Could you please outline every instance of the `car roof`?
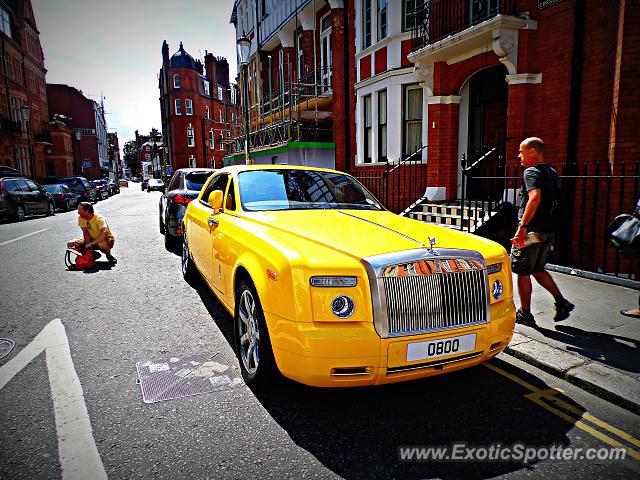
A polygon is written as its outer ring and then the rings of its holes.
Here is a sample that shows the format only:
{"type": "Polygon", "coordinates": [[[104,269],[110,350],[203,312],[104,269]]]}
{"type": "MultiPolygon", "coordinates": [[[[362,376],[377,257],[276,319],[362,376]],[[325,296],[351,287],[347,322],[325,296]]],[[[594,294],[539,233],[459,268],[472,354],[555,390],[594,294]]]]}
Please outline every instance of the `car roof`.
{"type": "Polygon", "coordinates": [[[318,171],[342,174],[348,175],[347,173],[327,168],[314,167],[310,166],[288,165],[258,164],[260,165],[231,165],[219,170],[221,172],[227,172],[235,174],[245,171],[264,170],[295,170],[318,171]]]}
{"type": "Polygon", "coordinates": [[[22,176],[7,176],[5,177],[0,177],[0,180],[4,181],[5,180],[31,180],[27,178],[22,176]]]}

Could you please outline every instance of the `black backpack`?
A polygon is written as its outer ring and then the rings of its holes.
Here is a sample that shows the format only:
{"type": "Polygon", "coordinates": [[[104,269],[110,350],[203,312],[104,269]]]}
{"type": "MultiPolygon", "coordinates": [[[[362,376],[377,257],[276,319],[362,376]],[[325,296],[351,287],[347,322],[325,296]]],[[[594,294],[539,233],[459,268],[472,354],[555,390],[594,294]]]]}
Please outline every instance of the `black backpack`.
{"type": "Polygon", "coordinates": [[[560,184],[552,181],[545,167],[533,166],[543,175],[544,181],[542,188],[542,197],[536,213],[530,223],[540,231],[545,232],[556,232],[560,229],[562,217],[561,192],[560,184]]]}

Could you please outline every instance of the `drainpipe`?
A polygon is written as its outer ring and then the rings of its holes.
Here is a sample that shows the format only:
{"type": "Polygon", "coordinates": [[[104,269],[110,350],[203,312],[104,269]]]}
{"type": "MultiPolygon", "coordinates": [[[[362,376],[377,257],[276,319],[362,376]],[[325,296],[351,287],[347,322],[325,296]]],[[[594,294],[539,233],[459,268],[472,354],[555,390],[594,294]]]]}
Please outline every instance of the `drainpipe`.
{"type": "Polygon", "coordinates": [[[344,53],[343,58],[344,68],[344,89],[346,97],[345,114],[345,123],[346,127],[345,132],[345,172],[350,173],[350,162],[351,156],[350,145],[351,131],[350,108],[351,97],[350,92],[349,63],[349,29],[348,20],[349,0],[344,0],[343,18],[344,28],[344,53]]]}
{"type": "MultiPolygon", "coordinates": [[[[584,59],[585,13],[585,1],[576,1],[574,8],[574,27],[572,52],[570,95],[568,125],[566,166],[562,174],[575,177],[578,173],[577,154],[580,106],[582,85],[582,75],[584,59]]],[[[571,260],[572,245],[570,241],[573,237],[573,222],[565,221],[561,230],[561,239],[559,247],[559,261],[565,263],[571,260]]],[[[576,179],[568,179],[563,182],[563,195],[564,211],[574,213],[575,207],[576,179]]]]}

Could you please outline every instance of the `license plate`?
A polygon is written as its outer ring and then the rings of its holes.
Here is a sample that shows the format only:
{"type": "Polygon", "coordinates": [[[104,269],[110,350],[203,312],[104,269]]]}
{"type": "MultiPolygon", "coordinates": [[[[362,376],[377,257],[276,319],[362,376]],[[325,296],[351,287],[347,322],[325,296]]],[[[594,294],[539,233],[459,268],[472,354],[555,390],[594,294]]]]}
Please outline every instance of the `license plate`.
{"type": "Polygon", "coordinates": [[[442,357],[454,354],[469,352],[475,349],[476,334],[469,334],[460,336],[428,341],[418,342],[408,344],[407,349],[407,361],[412,361],[436,358],[442,357]]]}

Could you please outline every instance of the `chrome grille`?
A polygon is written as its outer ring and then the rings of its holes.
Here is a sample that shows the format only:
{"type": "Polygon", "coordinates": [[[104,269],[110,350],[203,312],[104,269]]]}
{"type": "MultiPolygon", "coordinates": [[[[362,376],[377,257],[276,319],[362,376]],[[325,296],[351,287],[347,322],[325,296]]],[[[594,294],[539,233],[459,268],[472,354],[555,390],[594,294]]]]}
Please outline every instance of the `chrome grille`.
{"type": "MultiPolygon", "coordinates": [[[[420,272],[410,271],[403,275],[382,277],[388,321],[388,332],[390,336],[400,336],[487,322],[487,285],[484,270],[474,267],[470,269],[460,269],[460,271],[445,271],[439,268],[427,273],[422,268],[420,272]]],[[[463,259],[453,260],[453,262],[467,262],[463,259]]]]}

